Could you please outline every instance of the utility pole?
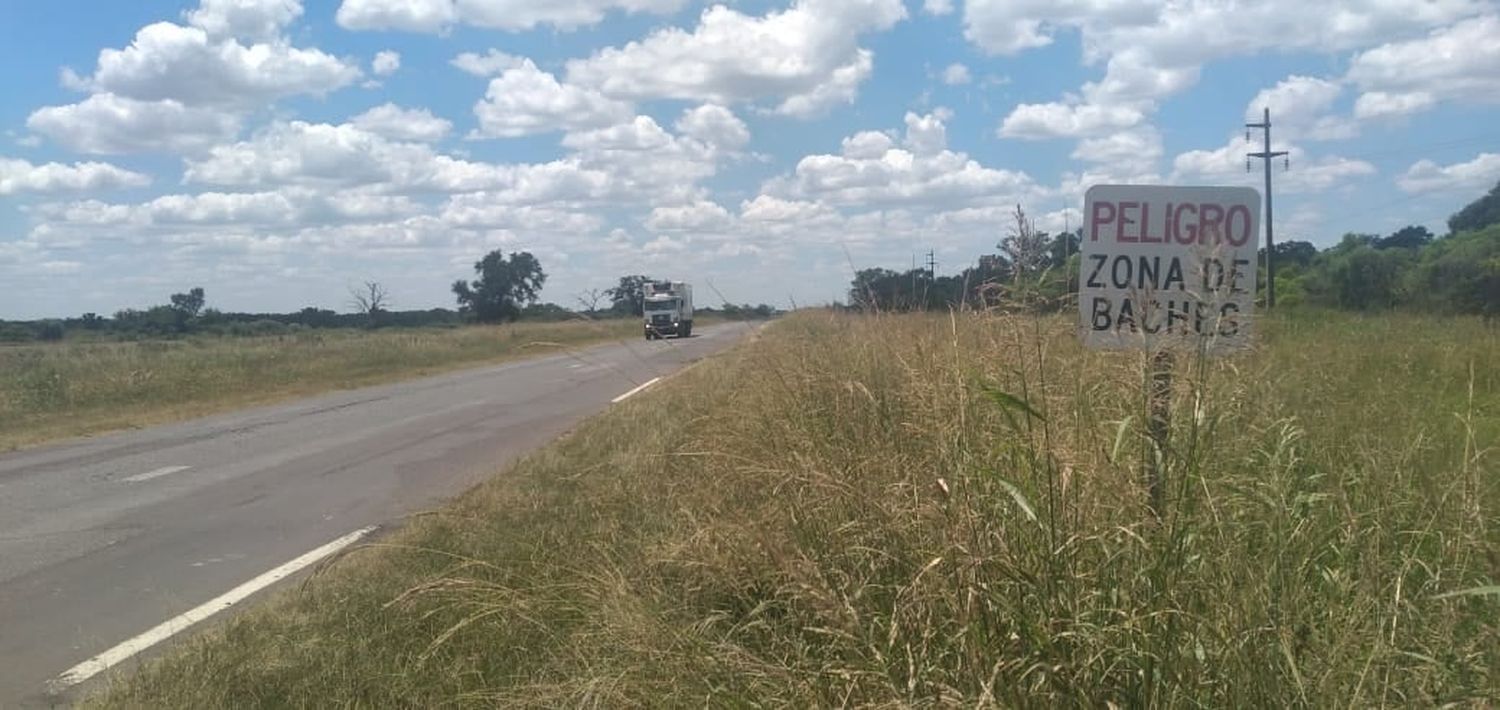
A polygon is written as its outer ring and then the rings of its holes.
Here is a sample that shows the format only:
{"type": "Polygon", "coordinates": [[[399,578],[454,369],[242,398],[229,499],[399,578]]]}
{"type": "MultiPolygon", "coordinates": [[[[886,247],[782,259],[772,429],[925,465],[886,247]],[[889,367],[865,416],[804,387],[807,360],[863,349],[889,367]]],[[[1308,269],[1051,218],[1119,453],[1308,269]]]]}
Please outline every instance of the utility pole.
{"type": "MultiPolygon", "coordinates": [[[[1247,153],[1247,171],[1249,171],[1251,158],[1262,159],[1264,167],[1265,193],[1265,211],[1264,215],[1266,239],[1267,309],[1275,308],[1275,291],[1274,282],[1275,278],[1272,199],[1272,172],[1271,165],[1274,158],[1288,155],[1287,151],[1271,151],[1271,122],[1268,107],[1265,107],[1262,123],[1246,123],[1246,140],[1250,141],[1250,129],[1258,128],[1263,129],[1263,151],[1247,153]]],[[[1289,169],[1289,160],[1283,165],[1289,169]]]]}
{"type": "Polygon", "coordinates": [[[929,250],[927,257],[928,276],[930,280],[935,279],[935,268],[936,264],[934,250],[929,250]]]}

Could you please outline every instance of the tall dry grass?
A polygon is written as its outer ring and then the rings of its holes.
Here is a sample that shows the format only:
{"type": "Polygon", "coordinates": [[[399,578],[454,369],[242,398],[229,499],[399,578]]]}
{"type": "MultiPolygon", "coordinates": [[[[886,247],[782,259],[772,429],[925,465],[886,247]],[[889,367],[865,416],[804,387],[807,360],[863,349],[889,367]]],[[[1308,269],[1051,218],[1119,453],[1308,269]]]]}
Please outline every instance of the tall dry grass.
{"type": "Polygon", "coordinates": [[[204,337],[165,341],[71,343],[0,347],[0,451],[60,438],[142,426],[332,389],[355,387],[538,353],[555,352],[561,347],[639,335],[635,320],[618,320],[371,331],[313,330],[287,335],[236,338],[204,337]]]}
{"type": "Polygon", "coordinates": [[[1345,707],[1491,704],[1500,698],[1500,484],[1493,448],[1500,435],[1500,334],[1476,321],[1313,314],[1267,320],[1257,350],[1230,360],[1179,362],[1161,517],[1149,513],[1143,479],[1143,356],[1083,352],[1067,319],[985,315],[852,317],[807,313],[780,321],[755,342],[660,385],[382,543],[360,550],[265,609],[245,614],[112,689],[104,706],[450,705],[559,706],[1262,706],[1345,707]]]}

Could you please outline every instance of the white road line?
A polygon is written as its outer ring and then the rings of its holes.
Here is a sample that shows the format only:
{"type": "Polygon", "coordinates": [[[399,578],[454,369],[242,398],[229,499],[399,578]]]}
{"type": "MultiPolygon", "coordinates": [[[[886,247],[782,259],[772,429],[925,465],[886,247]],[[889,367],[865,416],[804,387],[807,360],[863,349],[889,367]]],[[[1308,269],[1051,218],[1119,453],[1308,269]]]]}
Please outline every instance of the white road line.
{"type": "Polygon", "coordinates": [[[643,390],[652,385],[661,379],[660,377],[656,377],[624,393],[611,400],[611,403],[617,403],[643,390]]]}
{"type": "Polygon", "coordinates": [[[374,530],[375,525],[352,532],[315,549],[240,585],[226,593],[192,609],[71,668],[49,683],[50,690],[57,692],[87,680],[92,677],[211,616],[228,608],[270,585],[356,542],[374,530]]]}
{"type": "Polygon", "coordinates": [[[143,473],[124,478],[123,481],[132,483],[145,481],[183,471],[191,468],[191,466],[183,465],[176,466],[167,466],[143,473]]]}

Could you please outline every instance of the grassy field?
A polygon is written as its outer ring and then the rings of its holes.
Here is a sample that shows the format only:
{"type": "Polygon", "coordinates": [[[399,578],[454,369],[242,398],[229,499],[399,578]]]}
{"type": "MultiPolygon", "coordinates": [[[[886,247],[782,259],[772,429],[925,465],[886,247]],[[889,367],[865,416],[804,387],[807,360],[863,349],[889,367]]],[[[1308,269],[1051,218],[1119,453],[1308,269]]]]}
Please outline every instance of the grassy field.
{"type": "Polygon", "coordinates": [[[1474,320],[1305,314],[1266,321],[1257,351],[1221,362],[1179,361],[1162,518],[1150,515],[1142,482],[1143,356],[1082,352],[1069,319],[983,315],[856,317],[803,312],[772,326],[755,341],[694,368],[600,417],[442,510],[415,518],[399,533],[346,555],[297,588],[186,643],[94,701],[104,707],[770,706],[813,707],[836,705],[1331,707],[1493,705],[1500,695],[1500,370],[1500,331],[1474,320]]]}
{"type": "Polygon", "coordinates": [[[639,325],[633,318],[593,322],[535,323],[443,329],[311,330],[292,335],[253,337],[202,337],[163,341],[74,343],[0,347],[0,451],[57,439],[149,425],[339,388],[355,387],[512,358],[555,353],[562,348],[639,335],[639,325]]]}

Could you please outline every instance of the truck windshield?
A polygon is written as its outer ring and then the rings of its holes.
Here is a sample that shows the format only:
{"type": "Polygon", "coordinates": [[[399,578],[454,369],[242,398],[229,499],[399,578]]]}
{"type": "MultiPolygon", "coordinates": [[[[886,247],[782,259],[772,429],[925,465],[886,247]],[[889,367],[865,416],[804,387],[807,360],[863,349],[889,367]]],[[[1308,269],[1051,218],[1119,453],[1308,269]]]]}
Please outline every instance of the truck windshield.
{"type": "Polygon", "coordinates": [[[647,301],[645,304],[645,311],[669,311],[675,309],[677,304],[677,299],[669,299],[665,300],[647,301]]]}

